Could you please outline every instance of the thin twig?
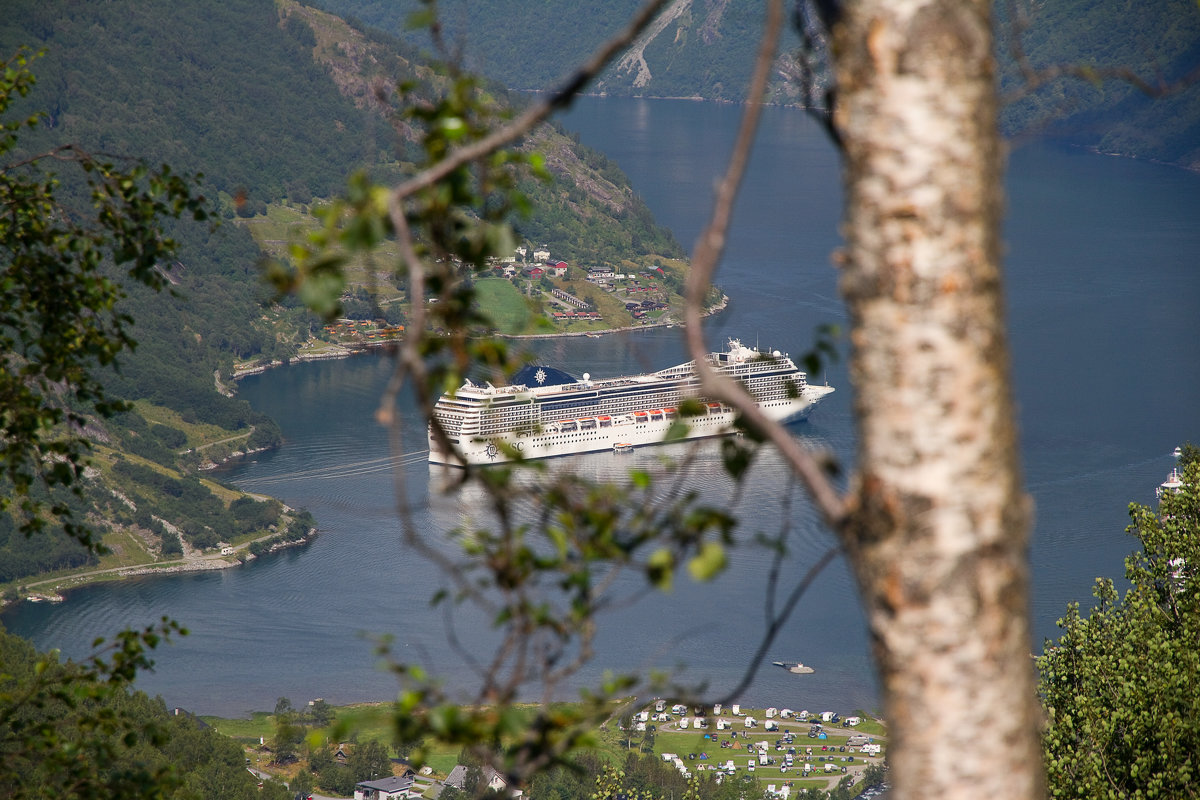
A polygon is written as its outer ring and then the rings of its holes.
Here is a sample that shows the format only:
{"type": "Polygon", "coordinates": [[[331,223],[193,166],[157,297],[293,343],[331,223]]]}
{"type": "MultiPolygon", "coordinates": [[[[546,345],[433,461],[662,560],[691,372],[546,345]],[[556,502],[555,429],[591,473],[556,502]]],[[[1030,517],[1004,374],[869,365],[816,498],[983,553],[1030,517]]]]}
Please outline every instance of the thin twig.
{"type": "Polygon", "coordinates": [[[793,470],[802,480],[827,523],[836,530],[840,528],[846,512],[844,503],[814,458],[783,427],[766,416],[745,389],[735,382],[715,372],[707,360],[708,349],[703,336],[701,310],[704,298],[724,249],[735,199],[747,166],[762,107],[762,101],[784,17],[781,0],[771,0],[748,96],[748,101],[726,172],[719,185],[711,219],[698,240],[686,289],[685,320],[685,339],[705,391],[737,408],[753,427],[777,447],[793,470]]]}
{"type": "Polygon", "coordinates": [[[1151,98],[1160,98],[1190,88],[1200,80],[1200,63],[1175,81],[1167,81],[1160,75],[1153,81],[1145,79],[1129,67],[1096,68],[1082,64],[1058,64],[1040,68],[1034,66],[1024,48],[1022,38],[1031,25],[1028,15],[1011,0],[1008,5],[1011,26],[1007,37],[1009,54],[1021,74],[1022,81],[1014,90],[1001,95],[1000,102],[1005,106],[1023,99],[1047,84],[1060,78],[1074,78],[1094,84],[1112,80],[1124,82],[1151,98]]]}
{"type": "Polygon", "coordinates": [[[738,684],[726,693],[725,702],[738,696],[752,683],[765,654],[786,622],[790,617],[791,613],[816,578],[831,561],[842,552],[841,546],[834,546],[825,551],[794,588],[783,605],[779,615],[770,622],[758,647],[748,663],[746,671],[738,684]]]}

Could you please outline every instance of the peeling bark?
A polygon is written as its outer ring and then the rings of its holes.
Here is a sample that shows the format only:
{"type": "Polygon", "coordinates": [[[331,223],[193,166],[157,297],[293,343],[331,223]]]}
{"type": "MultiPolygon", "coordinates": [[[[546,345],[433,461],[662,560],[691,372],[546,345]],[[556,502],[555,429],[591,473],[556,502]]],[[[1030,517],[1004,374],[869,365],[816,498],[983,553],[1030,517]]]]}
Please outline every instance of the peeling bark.
{"type": "Polygon", "coordinates": [[[855,384],[861,468],[843,535],[862,592],[880,673],[892,747],[889,756],[896,797],[1040,797],[1043,785],[1029,628],[1027,547],[1030,504],[1021,487],[1002,300],[999,234],[1003,186],[988,2],[860,0],[846,3],[832,36],[838,86],[834,122],[845,149],[846,210],[841,285],[852,319],[852,377],[855,384]]]}

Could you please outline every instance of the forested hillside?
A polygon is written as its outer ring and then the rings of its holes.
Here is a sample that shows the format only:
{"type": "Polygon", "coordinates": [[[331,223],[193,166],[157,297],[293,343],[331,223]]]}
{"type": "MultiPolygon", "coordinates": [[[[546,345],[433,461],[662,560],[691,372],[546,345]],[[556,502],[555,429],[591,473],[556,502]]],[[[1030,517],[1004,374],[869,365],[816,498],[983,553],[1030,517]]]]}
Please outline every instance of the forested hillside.
{"type": "MultiPolygon", "coordinates": [[[[263,246],[286,256],[286,230],[273,243],[256,242],[250,228],[282,208],[299,217],[343,190],[356,170],[391,179],[411,169],[416,137],[391,117],[397,105],[431,103],[447,88],[448,76],[416,59],[413,48],[385,34],[356,29],[336,17],[290,0],[200,0],[180,5],[117,0],[11,0],[0,17],[0,53],[6,59],[19,52],[43,53],[32,60],[35,87],[9,110],[9,120],[42,113],[38,127],[21,131],[16,148],[2,157],[0,167],[23,162],[60,176],[59,200],[85,218],[88,201],[78,171],[42,155],[67,143],[116,163],[168,163],[176,173],[202,174],[198,187],[210,200],[219,224],[167,222],[164,232],[179,243],[173,263],[159,265],[169,290],[158,293],[136,282],[128,284],[119,310],[135,320],[136,349],[120,355],[117,371],[103,370],[103,381],[116,396],[137,402],[133,411],[89,426],[98,457],[84,494],[67,501],[100,528],[131,535],[125,549],[156,560],[222,540],[243,540],[251,534],[236,514],[237,495],[190,474],[233,453],[277,445],[278,426],[232,395],[234,365],[288,359],[323,323],[292,300],[276,303],[262,277],[263,246]],[[387,107],[376,98],[405,81],[407,94],[387,107]]],[[[573,261],[616,264],[628,258],[683,255],[670,233],[656,224],[617,167],[549,125],[530,136],[525,146],[544,152],[553,183],[520,177],[521,189],[535,201],[532,215],[514,220],[527,241],[573,261]]],[[[0,585],[41,572],[83,566],[95,560],[61,533],[28,541],[0,519],[0,585]]],[[[292,518],[275,506],[272,515],[254,514],[260,535],[292,530],[292,518]]],[[[373,315],[361,287],[350,285],[342,304],[373,315]]],[[[500,109],[509,100],[499,90],[493,96],[500,109]]]]}
{"type": "MultiPolygon", "coordinates": [[[[128,687],[133,675],[122,673],[118,666],[127,660],[106,655],[113,669],[97,669],[95,664],[58,663],[58,654],[38,654],[27,642],[0,629],[0,664],[4,665],[0,686],[0,793],[5,798],[82,797],[221,798],[225,800],[282,800],[293,796],[281,782],[261,782],[246,769],[242,748],[192,715],[167,709],[161,698],[153,699],[128,687]]],[[[134,655],[134,640],[127,642],[126,656],[134,655]]]]}
{"type": "MultiPolygon", "coordinates": [[[[1014,92],[1027,83],[1016,66],[1019,51],[1040,71],[1067,66],[1093,68],[1098,76],[1127,67],[1150,83],[1171,82],[1200,67],[1200,7],[1188,0],[1133,4],[1059,0],[1047,3],[995,3],[1003,91],[1014,92]]],[[[439,3],[447,40],[467,63],[513,88],[539,90],[554,85],[588,52],[617,31],[640,4],[639,0],[567,1],[494,0],[487,3],[446,0],[439,3]]],[[[1008,135],[1057,135],[1108,153],[1154,159],[1200,169],[1200,88],[1155,100],[1120,80],[1096,84],[1076,76],[1050,81],[1008,108],[1003,122],[1008,135]]],[[[611,67],[594,88],[614,95],[742,100],[760,27],[763,5],[722,0],[675,0],[632,54],[611,67]]],[[[315,0],[323,7],[399,34],[409,15],[421,5],[417,0],[315,0]]],[[[786,79],[788,55],[798,44],[795,35],[785,41],[770,99],[793,103],[798,95],[786,79]]],[[[428,46],[422,30],[407,33],[416,44],[428,46]]]]}

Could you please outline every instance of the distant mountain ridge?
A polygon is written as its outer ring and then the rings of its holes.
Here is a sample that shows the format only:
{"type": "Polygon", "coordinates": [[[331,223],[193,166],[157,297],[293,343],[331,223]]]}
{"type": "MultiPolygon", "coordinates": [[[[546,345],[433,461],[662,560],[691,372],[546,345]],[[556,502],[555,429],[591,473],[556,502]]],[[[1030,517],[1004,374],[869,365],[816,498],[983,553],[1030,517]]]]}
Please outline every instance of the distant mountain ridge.
{"type": "MultiPolygon", "coordinates": [[[[1063,66],[1094,68],[1097,74],[1126,67],[1149,81],[1173,82],[1200,66],[1200,6],[1187,0],[1127,4],[1059,0],[1019,6],[1029,20],[1013,21],[1008,2],[995,3],[1002,93],[1015,92],[1023,82],[1013,54],[1022,50],[1033,67],[1044,71],[1063,66]]],[[[616,32],[640,4],[639,0],[495,0],[484,3],[440,0],[444,37],[468,65],[515,89],[542,90],[555,85],[582,57],[616,32]]],[[[742,103],[761,26],[762,5],[721,0],[673,0],[639,42],[600,78],[590,90],[620,96],[678,97],[742,103]]],[[[1053,135],[1108,153],[1151,159],[1200,170],[1200,86],[1153,100],[1121,80],[1095,84],[1077,77],[1055,79],[1005,108],[1002,125],[1010,136],[1053,135]]],[[[419,5],[418,0],[314,0],[323,7],[397,34],[420,46],[430,46],[427,36],[404,29],[406,19],[419,5]]],[[[798,46],[798,37],[790,30],[777,60],[768,100],[784,103],[798,102],[801,94],[790,76],[796,74],[789,56],[798,46]]]]}

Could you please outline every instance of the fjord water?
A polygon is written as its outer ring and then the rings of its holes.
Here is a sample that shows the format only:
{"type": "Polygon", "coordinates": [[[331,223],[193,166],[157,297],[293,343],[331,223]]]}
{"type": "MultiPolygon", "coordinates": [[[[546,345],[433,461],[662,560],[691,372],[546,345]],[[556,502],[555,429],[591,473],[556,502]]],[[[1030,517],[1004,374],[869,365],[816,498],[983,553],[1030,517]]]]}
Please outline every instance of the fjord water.
{"type": "MultiPolygon", "coordinates": [[[[486,661],[491,633],[480,615],[429,609],[427,598],[447,581],[401,543],[397,485],[419,530],[436,540],[471,515],[471,499],[438,499],[424,460],[422,425],[402,402],[403,442],[394,450],[373,417],[391,367],[382,357],[292,366],[242,381],[241,395],[282,423],[286,444],[223,472],[223,479],[312,510],[322,533],[311,545],[226,571],[141,579],[77,590],[60,606],[24,604],[4,615],[5,625],[40,646],[83,656],[93,637],[172,616],[192,633],[157,654],[158,669],[139,680],[140,687],[196,712],[232,715],[271,707],[278,696],[343,702],[390,698],[398,686],[373,654],[373,637],[389,637],[396,658],[436,670],[453,689],[472,686],[474,661],[486,661]]],[[[1036,503],[1033,610],[1038,648],[1071,599],[1087,604],[1094,576],[1118,576],[1134,541],[1123,533],[1128,501],[1148,502],[1172,464],[1171,450],[1186,439],[1199,440],[1200,176],[1171,168],[1034,144],[1011,153],[1005,259],[1013,368],[1026,484],[1036,503]]],[[[846,322],[831,261],[841,204],[836,156],[816,126],[800,111],[768,109],[718,280],[730,298],[729,309],[709,321],[709,340],[719,346],[727,335],[796,354],[807,349],[818,324],[846,322]]],[[[746,669],[762,636],[769,554],[747,544],[735,549],[727,575],[710,585],[678,580],[671,594],[654,594],[615,610],[603,620],[591,682],[605,669],[681,668],[682,679],[707,679],[714,695],[731,688],[746,669]]],[[[734,136],[740,109],[703,102],[585,99],[566,117],[565,124],[622,166],[656,215],[689,250],[708,213],[715,181],[734,136]]],[[[816,674],[795,677],[767,664],[740,696],[744,703],[845,710],[877,707],[866,635],[852,580],[840,559],[822,573],[762,662],[798,660],[815,666],[816,674]]],[[[784,591],[833,543],[777,461],[767,458],[736,499],[744,541],[788,527],[790,556],[780,575],[784,591]]],[[[683,359],[678,330],[652,330],[609,336],[530,343],[545,362],[598,377],[661,368],[683,359]]],[[[848,470],[853,468],[852,394],[841,363],[819,375],[838,388],[795,433],[830,449],[848,470]]],[[[712,503],[729,501],[733,488],[717,476],[715,449],[708,448],[691,483],[712,503]]],[[[652,464],[654,455],[642,450],[629,458],[600,453],[579,461],[580,468],[604,474],[629,463],[652,464]]]]}

